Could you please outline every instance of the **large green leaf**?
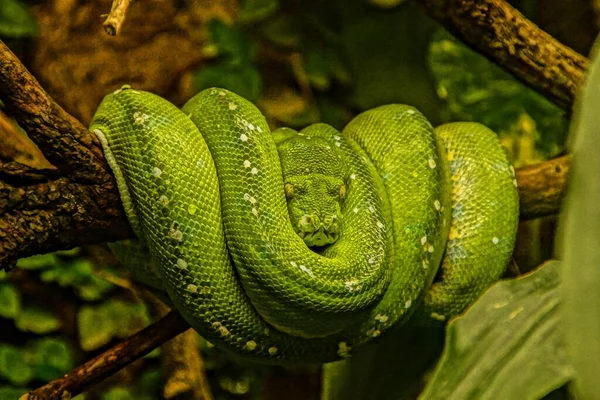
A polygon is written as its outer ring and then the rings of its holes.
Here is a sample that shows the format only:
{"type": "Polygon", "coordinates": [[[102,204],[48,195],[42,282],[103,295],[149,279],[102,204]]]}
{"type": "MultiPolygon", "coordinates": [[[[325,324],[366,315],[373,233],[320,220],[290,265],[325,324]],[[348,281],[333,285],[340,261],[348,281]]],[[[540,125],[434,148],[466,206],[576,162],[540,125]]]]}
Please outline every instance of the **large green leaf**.
{"type": "MultiPolygon", "coordinates": [[[[354,89],[350,100],[357,109],[363,110],[389,103],[403,103],[415,106],[434,124],[439,123],[439,102],[426,64],[427,48],[431,35],[438,26],[415,5],[410,2],[390,10],[382,10],[371,7],[363,1],[351,1],[339,0],[335,2],[337,9],[329,26],[341,25],[340,33],[341,43],[346,53],[348,66],[353,72],[354,80],[354,89]]],[[[317,7],[322,8],[324,2],[319,2],[317,7]]]]}
{"type": "Polygon", "coordinates": [[[567,356],[560,325],[559,305],[561,301],[561,289],[558,271],[561,262],[550,261],[531,273],[515,279],[502,281],[492,287],[462,316],[451,321],[448,326],[445,348],[441,360],[420,399],[458,399],[533,400],[541,397],[565,384],[571,379],[573,372],[567,356]]]}
{"type": "Polygon", "coordinates": [[[592,63],[583,92],[578,101],[571,131],[574,138],[572,153],[573,157],[573,166],[570,176],[569,188],[566,204],[566,212],[561,222],[562,233],[561,242],[564,259],[563,281],[565,286],[564,297],[564,329],[576,372],[575,384],[582,399],[596,399],[600,394],[600,383],[598,365],[600,353],[600,180],[597,176],[600,171],[600,112],[600,59],[598,52],[600,41],[597,39],[592,63]]]}
{"type": "Polygon", "coordinates": [[[211,45],[207,46],[219,57],[212,63],[204,66],[194,73],[194,87],[199,91],[211,87],[220,87],[230,90],[251,101],[255,101],[259,96],[261,88],[261,77],[254,63],[256,55],[256,42],[250,39],[246,33],[236,27],[232,27],[220,21],[215,20],[210,22],[208,26],[211,45]]]}

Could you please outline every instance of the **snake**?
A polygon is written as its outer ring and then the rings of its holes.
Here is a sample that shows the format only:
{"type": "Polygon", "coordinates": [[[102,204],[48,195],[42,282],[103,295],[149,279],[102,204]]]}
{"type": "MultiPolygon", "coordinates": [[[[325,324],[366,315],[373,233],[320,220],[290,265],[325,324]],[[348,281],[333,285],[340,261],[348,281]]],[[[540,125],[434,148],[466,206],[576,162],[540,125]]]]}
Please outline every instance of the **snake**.
{"type": "Polygon", "coordinates": [[[514,168],[510,164],[495,132],[476,122],[454,122],[435,127],[414,107],[401,104],[383,105],[360,113],[340,131],[320,122],[298,131],[287,127],[270,131],[266,118],[253,103],[228,90],[213,87],[197,93],[181,109],[159,96],[127,85],[103,97],[89,128],[98,138],[116,181],[125,214],[137,238],[109,244],[117,257],[129,270],[133,278],[165,298],[200,335],[214,345],[245,358],[268,364],[323,363],[344,359],[392,334],[406,323],[441,324],[461,312],[504,273],[512,254],[519,217],[519,200],[514,168]]]}

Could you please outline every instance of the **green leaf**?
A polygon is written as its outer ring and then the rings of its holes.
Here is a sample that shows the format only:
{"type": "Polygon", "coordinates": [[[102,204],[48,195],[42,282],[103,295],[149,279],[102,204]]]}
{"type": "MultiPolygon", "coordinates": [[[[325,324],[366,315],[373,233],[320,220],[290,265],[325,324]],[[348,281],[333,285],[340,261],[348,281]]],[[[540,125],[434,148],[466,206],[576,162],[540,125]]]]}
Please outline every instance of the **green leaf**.
{"type": "Polygon", "coordinates": [[[336,80],[341,83],[347,85],[351,82],[351,75],[347,67],[341,60],[338,53],[335,49],[319,46],[312,44],[305,48],[302,53],[305,69],[310,85],[318,90],[323,91],[328,89],[332,83],[332,80],[336,80]]]}
{"type": "Polygon", "coordinates": [[[78,315],[78,323],[80,343],[83,350],[87,351],[91,351],[107,344],[114,338],[125,338],[138,331],[149,324],[150,320],[147,309],[143,303],[134,303],[128,302],[118,299],[110,299],[99,305],[85,305],[80,308],[78,315]]]}
{"type": "Polygon", "coordinates": [[[20,312],[21,308],[21,299],[20,294],[17,290],[12,284],[7,282],[8,283],[0,283],[0,317],[12,319],[20,312]]]}
{"type": "Polygon", "coordinates": [[[11,383],[19,386],[24,385],[31,381],[34,376],[34,372],[30,365],[27,362],[26,357],[23,351],[17,347],[7,344],[0,344],[0,376],[6,379],[11,383]]]}
{"type": "Polygon", "coordinates": [[[35,35],[37,32],[37,28],[35,20],[26,5],[22,2],[18,0],[0,0],[0,36],[16,38],[31,36],[35,35]]]}
{"type": "Polygon", "coordinates": [[[81,348],[85,351],[91,351],[96,349],[109,343],[113,337],[114,321],[110,320],[104,308],[100,306],[83,305],[79,310],[78,315],[78,324],[79,340],[81,348]]]}
{"type": "Polygon", "coordinates": [[[239,9],[238,16],[241,23],[250,23],[257,22],[274,14],[279,8],[279,0],[246,0],[241,3],[241,8],[239,9]]]}
{"type": "Polygon", "coordinates": [[[593,58],[583,91],[577,101],[571,130],[574,140],[572,152],[573,166],[570,172],[568,192],[566,199],[566,211],[561,219],[561,230],[558,234],[564,259],[564,267],[562,276],[564,281],[564,329],[576,373],[575,386],[582,399],[594,399],[600,395],[600,379],[598,379],[598,358],[600,350],[600,247],[597,242],[600,235],[600,182],[598,175],[600,168],[600,159],[598,155],[600,139],[599,131],[600,117],[598,110],[600,106],[600,39],[597,39],[592,53],[593,58]]]}
{"type": "Polygon", "coordinates": [[[33,306],[22,308],[22,311],[15,317],[15,325],[19,330],[32,332],[38,334],[46,334],[57,330],[60,326],[60,320],[55,316],[46,310],[33,306]]]}
{"type": "Polygon", "coordinates": [[[420,399],[508,399],[538,399],[565,384],[572,378],[573,370],[568,361],[560,324],[559,306],[561,299],[561,290],[558,272],[561,263],[557,261],[550,261],[531,273],[515,279],[502,281],[492,287],[462,316],[451,321],[448,326],[445,348],[441,360],[420,399]]]}
{"type": "Polygon", "coordinates": [[[81,248],[79,247],[74,247],[74,248],[67,250],[60,250],[53,253],[59,256],[73,258],[77,256],[81,253],[81,248]]]}
{"type": "Polygon", "coordinates": [[[47,254],[37,255],[30,257],[19,259],[17,262],[17,267],[28,270],[34,270],[47,268],[58,265],[60,262],[54,253],[49,253],[47,254]]]}
{"type": "Polygon", "coordinates": [[[93,271],[94,268],[92,263],[84,258],[76,258],[68,260],[57,262],[56,267],[45,270],[39,275],[43,282],[57,282],[61,287],[72,286],[79,297],[88,301],[93,301],[101,299],[104,293],[114,288],[112,284],[96,276],[93,271]]]}
{"type": "Polygon", "coordinates": [[[562,151],[567,132],[568,122],[563,111],[539,94],[525,86],[499,67],[481,55],[471,50],[442,29],[438,29],[432,40],[429,49],[429,67],[437,83],[437,91],[440,98],[446,102],[448,114],[445,119],[450,120],[478,121],[500,134],[517,134],[520,128],[520,122],[524,114],[532,118],[535,135],[536,146],[543,152],[539,158],[547,158],[555,155],[562,151]]]}
{"type": "Polygon", "coordinates": [[[28,343],[26,351],[29,362],[34,368],[34,374],[36,378],[42,381],[49,381],[57,378],[63,375],[72,369],[75,365],[71,350],[66,342],[61,339],[55,338],[42,338],[28,343]]]}

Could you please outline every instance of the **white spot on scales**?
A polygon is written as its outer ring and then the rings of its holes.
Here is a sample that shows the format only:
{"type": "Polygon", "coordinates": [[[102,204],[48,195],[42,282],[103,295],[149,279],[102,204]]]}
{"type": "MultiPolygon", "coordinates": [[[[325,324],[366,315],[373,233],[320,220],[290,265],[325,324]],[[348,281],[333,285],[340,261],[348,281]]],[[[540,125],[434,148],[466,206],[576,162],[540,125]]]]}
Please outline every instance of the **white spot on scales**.
{"type": "Polygon", "coordinates": [[[151,173],[154,177],[160,177],[161,173],[162,175],[162,170],[160,168],[156,167],[154,167],[151,173]]]}

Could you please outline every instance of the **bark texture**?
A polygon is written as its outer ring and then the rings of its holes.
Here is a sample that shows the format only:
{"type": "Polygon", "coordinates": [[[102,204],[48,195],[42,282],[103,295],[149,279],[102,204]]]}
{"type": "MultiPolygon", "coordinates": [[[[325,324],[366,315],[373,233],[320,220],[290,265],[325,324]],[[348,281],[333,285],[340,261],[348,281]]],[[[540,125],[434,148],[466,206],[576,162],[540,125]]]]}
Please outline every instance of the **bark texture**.
{"type": "Polygon", "coordinates": [[[414,0],[420,3],[428,14],[461,40],[505,69],[514,76],[564,109],[570,110],[589,65],[588,59],[569,48],[539,28],[504,0],[414,0]]]}

